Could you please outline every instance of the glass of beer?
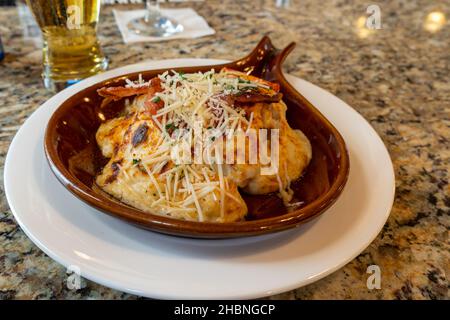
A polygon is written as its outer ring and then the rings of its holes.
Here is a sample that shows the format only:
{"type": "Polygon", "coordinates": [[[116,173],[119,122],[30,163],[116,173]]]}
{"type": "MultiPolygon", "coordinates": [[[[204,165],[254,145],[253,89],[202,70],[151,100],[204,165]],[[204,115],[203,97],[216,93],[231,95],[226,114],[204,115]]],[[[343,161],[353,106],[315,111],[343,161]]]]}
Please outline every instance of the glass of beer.
{"type": "Polygon", "coordinates": [[[42,31],[43,37],[43,76],[45,87],[52,90],[60,90],[82,79],[107,69],[108,62],[101,50],[96,34],[96,28],[99,17],[100,4],[101,0],[26,0],[42,31]]]}

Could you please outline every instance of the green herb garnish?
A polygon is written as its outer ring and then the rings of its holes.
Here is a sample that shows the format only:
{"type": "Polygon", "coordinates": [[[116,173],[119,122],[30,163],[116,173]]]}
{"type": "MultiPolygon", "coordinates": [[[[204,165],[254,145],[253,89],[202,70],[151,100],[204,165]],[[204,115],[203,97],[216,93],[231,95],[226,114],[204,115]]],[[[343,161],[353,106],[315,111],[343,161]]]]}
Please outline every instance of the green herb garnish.
{"type": "Polygon", "coordinates": [[[133,165],[138,165],[136,164],[140,163],[141,159],[133,159],[132,162],[133,165]]]}
{"type": "Polygon", "coordinates": [[[159,96],[155,96],[151,101],[155,103],[157,103],[161,101],[161,98],[159,96]]]}
{"type": "Polygon", "coordinates": [[[176,127],[174,123],[169,123],[165,125],[165,130],[168,131],[172,131],[176,129],[176,127]]]}
{"type": "Polygon", "coordinates": [[[246,93],[250,93],[258,91],[258,89],[254,87],[242,87],[244,88],[240,88],[236,93],[237,96],[238,94],[238,96],[246,93]]]}

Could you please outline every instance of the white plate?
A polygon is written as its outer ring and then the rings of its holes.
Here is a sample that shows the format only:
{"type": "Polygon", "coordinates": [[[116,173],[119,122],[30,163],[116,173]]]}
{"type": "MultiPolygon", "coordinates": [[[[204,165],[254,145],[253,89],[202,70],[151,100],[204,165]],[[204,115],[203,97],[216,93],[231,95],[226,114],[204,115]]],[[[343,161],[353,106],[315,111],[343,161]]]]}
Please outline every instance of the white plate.
{"type": "Polygon", "coordinates": [[[197,298],[256,298],[291,290],[322,278],[343,266],[364,250],[377,235],[387,219],[393,202],[395,185],[392,163],[383,142],[367,122],[354,110],[338,98],[306,81],[291,76],[287,79],[336,126],[346,141],[350,156],[350,176],[344,191],[336,203],[322,215],[302,227],[281,233],[251,238],[224,240],[197,240],[172,237],[142,230],[101,213],[78,200],[57,181],[47,165],[43,150],[43,137],[46,124],[54,110],[66,99],[80,90],[102,80],[131,72],[180,66],[201,65],[219,63],[224,61],[205,59],[178,59],[147,62],[112,70],[85,80],[57,94],[41,106],[23,125],[12,142],[5,164],[5,181],[6,195],[12,211],[20,226],[36,245],[52,258],[65,266],[78,265],[83,277],[112,288],[147,297],[192,299],[197,298]]]}

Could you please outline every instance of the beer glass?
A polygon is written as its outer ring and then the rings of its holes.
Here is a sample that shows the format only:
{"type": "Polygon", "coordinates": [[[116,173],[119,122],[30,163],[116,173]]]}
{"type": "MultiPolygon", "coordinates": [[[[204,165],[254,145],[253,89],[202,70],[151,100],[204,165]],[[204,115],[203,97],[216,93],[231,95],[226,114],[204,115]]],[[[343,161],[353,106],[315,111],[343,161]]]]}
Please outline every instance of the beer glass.
{"type": "Polygon", "coordinates": [[[107,69],[108,62],[101,50],[96,34],[96,27],[98,20],[101,0],[26,0],[42,31],[43,37],[43,76],[45,88],[59,90],[82,79],[107,69]]]}

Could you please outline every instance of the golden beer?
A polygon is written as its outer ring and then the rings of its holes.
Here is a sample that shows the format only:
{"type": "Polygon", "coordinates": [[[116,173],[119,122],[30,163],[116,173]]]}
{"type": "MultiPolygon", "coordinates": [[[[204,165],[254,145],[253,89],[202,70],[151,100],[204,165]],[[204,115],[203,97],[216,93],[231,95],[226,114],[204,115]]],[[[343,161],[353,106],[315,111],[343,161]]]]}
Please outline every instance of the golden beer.
{"type": "Polygon", "coordinates": [[[59,89],[79,80],[87,77],[106,69],[107,61],[101,50],[96,34],[96,27],[99,16],[100,0],[27,0],[28,5],[33,13],[42,31],[43,37],[43,62],[44,68],[43,75],[45,87],[55,89],[59,89]]]}

